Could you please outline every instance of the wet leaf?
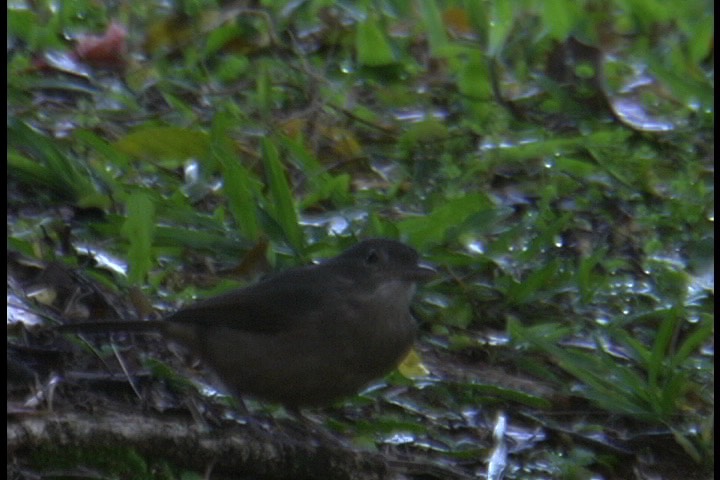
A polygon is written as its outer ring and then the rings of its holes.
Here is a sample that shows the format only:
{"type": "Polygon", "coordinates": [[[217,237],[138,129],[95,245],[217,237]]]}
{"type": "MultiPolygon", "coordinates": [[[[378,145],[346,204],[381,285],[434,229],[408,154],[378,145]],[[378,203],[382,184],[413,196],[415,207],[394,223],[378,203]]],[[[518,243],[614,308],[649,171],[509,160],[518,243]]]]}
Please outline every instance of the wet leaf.
{"type": "Polygon", "coordinates": [[[152,253],[153,237],[155,222],[155,210],[153,202],[149,195],[142,193],[131,194],[127,201],[127,218],[122,227],[121,231],[123,235],[129,242],[128,259],[130,267],[129,274],[129,280],[136,284],[143,282],[153,265],[154,259],[152,253]]]}
{"type": "Polygon", "coordinates": [[[370,67],[379,67],[394,64],[396,61],[392,48],[379,24],[374,16],[370,15],[367,19],[357,25],[357,29],[355,46],[357,54],[357,61],[359,65],[370,67]]]}
{"type": "Polygon", "coordinates": [[[263,162],[265,169],[266,180],[270,188],[273,202],[270,206],[274,219],[282,230],[285,240],[298,252],[302,252],[304,248],[304,237],[299,225],[292,193],[287,179],[285,170],[280,162],[277,148],[267,139],[263,139],[262,143],[263,153],[263,162]]]}
{"type": "Polygon", "coordinates": [[[209,144],[208,134],[200,131],[176,127],[146,126],[137,129],[121,138],[115,143],[115,147],[123,153],[144,160],[163,163],[169,166],[179,167],[187,158],[200,158],[206,154],[209,144]]]}

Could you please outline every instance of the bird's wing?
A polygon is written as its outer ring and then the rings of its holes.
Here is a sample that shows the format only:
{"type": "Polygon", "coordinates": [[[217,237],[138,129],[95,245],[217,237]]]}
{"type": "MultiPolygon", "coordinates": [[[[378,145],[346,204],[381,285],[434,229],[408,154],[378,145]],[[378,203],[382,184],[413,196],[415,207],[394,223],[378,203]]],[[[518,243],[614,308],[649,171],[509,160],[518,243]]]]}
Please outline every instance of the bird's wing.
{"type": "Polygon", "coordinates": [[[267,280],[246,288],[199,301],[169,316],[166,321],[196,324],[206,326],[231,328],[250,332],[270,334],[287,330],[299,321],[310,316],[313,311],[322,311],[331,308],[331,301],[339,297],[331,292],[342,292],[343,285],[337,285],[338,279],[328,279],[322,269],[309,268],[288,271],[267,280]]]}

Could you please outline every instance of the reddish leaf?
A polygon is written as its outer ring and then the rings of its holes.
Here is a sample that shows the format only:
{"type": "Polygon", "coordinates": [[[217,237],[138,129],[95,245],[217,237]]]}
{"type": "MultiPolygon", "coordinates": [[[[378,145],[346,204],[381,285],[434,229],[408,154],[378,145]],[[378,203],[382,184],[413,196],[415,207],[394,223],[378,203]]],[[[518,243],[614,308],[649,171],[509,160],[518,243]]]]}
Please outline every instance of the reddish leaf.
{"type": "Polygon", "coordinates": [[[79,59],[90,65],[108,68],[120,69],[124,67],[127,53],[127,45],[126,40],[127,34],[127,30],[122,26],[117,23],[113,22],[108,27],[105,33],[101,36],[87,35],[78,39],[75,49],[75,53],[79,59]]]}

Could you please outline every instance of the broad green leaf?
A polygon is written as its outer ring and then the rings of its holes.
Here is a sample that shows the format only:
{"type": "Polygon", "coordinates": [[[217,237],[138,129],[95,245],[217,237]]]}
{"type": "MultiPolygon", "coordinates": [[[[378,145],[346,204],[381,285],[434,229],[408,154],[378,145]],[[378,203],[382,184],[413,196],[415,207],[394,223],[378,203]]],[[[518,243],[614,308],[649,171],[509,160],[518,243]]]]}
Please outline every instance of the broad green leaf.
{"type": "Polygon", "coordinates": [[[171,166],[180,167],[188,158],[199,158],[205,155],[209,146],[209,138],[207,134],[198,130],[177,127],[153,126],[147,126],[139,128],[119,139],[115,144],[116,148],[128,155],[154,162],[160,162],[164,163],[171,162],[171,166]]]}
{"type": "Polygon", "coordinates": [[[359,65],[370,67],[376,67],[388,65],[395,63],[396,59],[391,46],[375,17],[369,14],[368,18],[357,26],[356,43],[357,60],[359,65]]]}
{"type": "Polygon", "coordinates": [[[21,180],[31,185],[39,183],[45,185],[61,198],[72,200],[80,207],[96,207],[102,209],[109,207],[109,198],[95,186],[90,169],[78,158],[74,157],[63,151],[49,138],[35,131],[23,122],[11,120],[8,125],[8,145],[15,150],[9,150],[8,159],[8,166],[12,168],[11,174],[17,174],[21,180]],[[26,152],[26,156],[15,152],[26,152]]]}
{"type": "Polygon", "coordinates": [[[550,36],[554,39],[561,42],[565,40],[571,32],[575,22],[575,7],[576,3],[570,0],[546,0],[542,2],[544,23],[550,31],[550,36]]]}
{"type": "Polygon", "coordinates": [[[398,222],[398,228],[409,240],[411,244],[415,245],[423,251],[430,245],[441,243],[447,236],[449,231],[461,224],[471,216],[490,207],[490,203],[486,195],[479,193],[475,193],[459,198],[447,201],[426,215],[415,217],[407,218],[398,222]]]}
{"type": "Polygon", "coordinates": [[[286,172],[280,161],[277,149],[270,139],[262,138],[262,157],[267,183],[270,189],[272,202],[270,209],[276,222],[282,229],[286,241],[298,252],[304,252],[304,236],[299,224],[293,196],[286,176],[286,172]]]}
{"type": "Polygon", "coordinates": [[[493,96],[491,80],[487,61],[480,55],[476,52],[464,66],[459,73],[458,82],[459,91],[464,95],[476,100],[490,100],[493,96]]]}
{"type": "Polygon", "coordinates": [[[261,235],[256,213],[257,200],[259,196],[259,180],[255,178],[254,174],[243,165],[237,155],[228,136],[228,129],[232,120],[227,114],[219,113],[215,118],[212,125],[210,150],[214,160],[219,163],[223,177],[223,189],[228,200],[229,208],[239,228],[249,239],[256,241],[261,235]]]}
{"type": "Polygon", "coordinates": [[[446,53],[446,49],[448,42],[445,26],[439,9],[435,0],[422,0],[420,3],[420,11],[422,15],[425,26],[427,28],[428,42],[430,46],[430,52],[432,56],[438,58],[443,57],[446,53]]]}
{"type": "Polygon", "coordinates": [[[509,0],[497,0],[492,3],[489,24],[489,43],[488,52],[491,57],[495,57],[499,54],[503,47],[513,25],[514,19],[514,3],[509,0]]]}
{"type": "Polygon", "coordinates": [[[120,231],[129,243],[128,258],[129,266],[129,282],[136,284],[143,283],[153,264],[152,248],[155,218],[155,209],[152,198],[146,193],[134,193],[129,196],[127,202],[127,217],[120,231]]]}

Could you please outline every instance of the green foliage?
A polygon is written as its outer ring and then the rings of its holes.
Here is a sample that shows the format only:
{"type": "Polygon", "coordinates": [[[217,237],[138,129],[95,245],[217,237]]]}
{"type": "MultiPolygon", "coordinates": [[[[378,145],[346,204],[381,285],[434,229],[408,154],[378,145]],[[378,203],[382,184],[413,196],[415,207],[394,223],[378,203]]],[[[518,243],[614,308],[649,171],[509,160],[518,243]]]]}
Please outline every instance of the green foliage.
{"type": "Polygon", "coordinates": [[[510,334],[517,342],[528,343],[551,357],[560,367],[584,385],[577,392],[605,410],[634,417],[653,423],[672,423],[674,417],[686,407],[693,383],[690,353],[709,340],[713,329],[711,319],[707,318],[699,325],[688,332],[684,341],[679,345],[671,345],[686,321],[683,309],[668,309],[652,312],[661,321],[660,326],[649,348],[644,345],[623,329],[611,329],[603,333],[606,339],[597,338],[593,352],[559,348],[551,339],[537,334],[536,330],[526,328],[516,321],[509,322],[508,327],[510,334]],[[628,362],[623,362],[606,350],[604,345],[609,341],[618,349],[629,354],[628,362]]]}
{"type": "Polygon", "coordinates": [[[411,243],[423,249],[446,240],[450,240],[460,233],[456,229],[473,216],[478,214],[490,207],[490,203],[486,195],[479,193],[467,195],[461,198],[446,200],[428,214],[421,216],[402,220],[398,225],[399,230],[410,239],[411,243]]]}
{"type": "Polygon", "coordinates": [[[378,22],[376,17],[370,14],[365,21],[357,25],[356,47],[358,64],[362,66],[373,67],[380,67],[393,64],[396,60],[392,48],[378,22]]]}
{"type": "Polygon", "coordinates": [[[498,0],[492,4],[489,22],[489,39],[488,52],[490,56],[498,56],[508,36],[513,25],[514,15],[513,3],[509,0],[498,0]]]}
{"type": "MultiPolygon", "coordinates": [[[[133,478],[139,480],[152,479],[161,480],[178,478],[171,468],[165,463],[161,461],[154,461],[151,465],[132,448],[120,448],[116,446],[110,447],[68,448],[35,448],[32,454],[34,464],[42,470],[55,471],[62,469],[69,470],[76,469],[80,466],[103,473],[108,478],[133,478]]],[[[192,472],[182,472],[183,478],[200,478],[192,472]]]]}
{"type": "Polygon", "coordinates": [[[299,225],[292,192],[286,177],[286,171],[280,163],[278,151],[274,144],[267,139],[262,140],[262,157],[265,170],[266,180],[271,193],[271,202],[267,207],[270,215],[275,224],[279,227],[283,239],[299,253],[304,252],[304,235],[299,225]]]}
{"type": "Polygon", "coordinates": [[[129,241],[128,260],[130,265],[129,274],[129,279],[131,283],[139,284],[143,282],[152,267],[153,258],[152,253],[153,236],[155,224],[155,209],[152,199],[146,193],[136,193],[130,195],[127,201],[127,217],[121,229],[123,236],[129,241]]]}
{"type": "Polygon", "coordinates": [[[256,213],[256,200],[260,195],[260,182],[236,157],[228,137],[229,129],[232,119],[228,114],[220,113],[214,118],[211,134],[211,153],[213,157],[220,165],[224,181],[223,188],[228,200],[229,207],[235,219],[236,225],[248,238],[254,241],[258,240],[260,233],[259,224],[256,213]]]}
{"type": "Polygon", "coordinates": [[[121,152],[139,159],[161,163],[171,166],[179,166],[186,158],[199,157],[206,153],[208,146],[207,134],[196,130],[173,127],[145,126],[126,135],[117,141],[115,145],[116,149],[121,152]]]}
{"type": "Polygon", "coordinates": [[[39,187],[50,190],[59,198],[72,201],[82,207],[92,207],[107,208],[109,202],[107,198],[97,189],[90,171],[82,162],[68,155],[45,137],[33,130],[24,122],[12,120],[8,127],[8,144],[12,149],[8,155],[8,167],[14,176],[29,187],[39,187]],[[20,152],[28,152],[26,156],[20,152]]]}
{"type": "Polygon", "coordinates": [[[422,2],[421,11],[427,32],[431,55],[438,58],[444,57],[448,46],[448,40],[444,23],[443,24],[441,13],[435,0],[426,0],[422,2]]]}
{"type": "MultiPolygon", "coordinates": [[[[181,1],[172,12],[165,4],[136,2],[121,6],[81,0],[69,2],[34,1],[30,7],[8,6],[8,246],[30,256],[61,259],[118,288],[143,284],[169,297],[197,292],[177,271],[210,275],[217,269],[234,268],[255,248],[279,267],[334,253],[362,237],[377,236],[406,240],[439,268],[438,278],[420,290],[421,338],[443,358],[461,359],[461,367],[444,370],[420,407],[460,411],[470,406],[514,403],[538,411],[549,406],[544,395],[452,377],[483,361],[550,382],[568,396],[580,396],[606,414],[668,427],[683,450],[696,462],[712,463],[712,428],[703,414],[712,409],[712,352],[714,277],[709,273],[714,257],[714,112],[713,13],[708,2],[609,1],[603,8],[589,1],[463,1],[267,2],[241,13],[212,0],[181,1]],[[100,66],[78,62],[74,49],[82,35],[100,35],[112,19],[128,26],[128,57],[120,65],[100,66]],[[120,257],[130,265],[128,277],[87,262],[81,253],[91,250],[120,257]],[[481,342],[505,326],[513,340],[510,345],[481,342]]],[[[406,412],[362,425],[357,434],[367,442],[374,435],[400,430],[438,435],[443,421],[406,412]]],[[[597,470],[586,451],[573,445],[566,456],[545,452],[558,472],[581,476],[597,470]]],[[[215,292],[238,282],[222,280],[204,289],[215,292]]],[[[459,448],[451,454],[471,458],[478,448],[459,448]]],[[[605,431],[604,419],[591,427],[605,431]]],[[[618,468],[603,458],[603,468],[618,468]]]]}

